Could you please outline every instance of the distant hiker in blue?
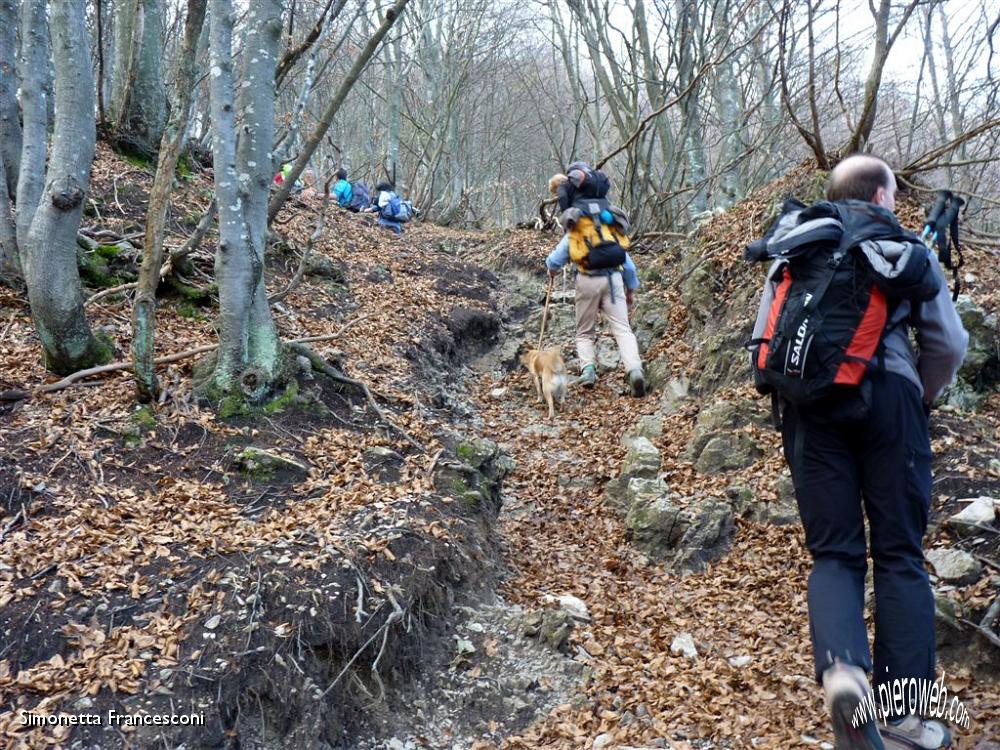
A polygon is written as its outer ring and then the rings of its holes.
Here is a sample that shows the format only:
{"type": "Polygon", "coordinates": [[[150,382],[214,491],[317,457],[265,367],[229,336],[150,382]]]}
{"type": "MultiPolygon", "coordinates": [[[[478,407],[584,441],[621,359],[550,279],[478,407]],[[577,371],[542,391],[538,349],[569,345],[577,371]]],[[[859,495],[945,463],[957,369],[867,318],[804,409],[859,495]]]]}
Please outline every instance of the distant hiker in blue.
{"type": "Polygon", "coordinates": [[[341,167],[336,173],[337,180],[333,189],[333,195],[338,204],[341,208],[348,208],[351,204],[353,193],[353,189],[351,184],[347,179],[347,171],[341,167]]]}
{"type": "Polygon", "coordinates": [[[379,225],[391,228],[398,235],[402,235],[402,225],[418,213],[409,201],[404,200],[395,192],[394,185],[390,182],[384,181],[377,184],[375,188],[375,194],[372,199],[372,210],[377,212],[379,225]]]}

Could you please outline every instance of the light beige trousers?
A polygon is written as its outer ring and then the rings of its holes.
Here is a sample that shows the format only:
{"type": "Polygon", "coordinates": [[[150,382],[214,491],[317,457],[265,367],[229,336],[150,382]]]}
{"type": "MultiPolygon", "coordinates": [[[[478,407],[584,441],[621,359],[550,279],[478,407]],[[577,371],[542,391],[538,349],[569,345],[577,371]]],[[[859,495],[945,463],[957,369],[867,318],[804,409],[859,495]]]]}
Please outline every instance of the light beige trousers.
{"type": "Polygon", "coordinates": [[[617,344],[625,371],[641,368],[641,361],[635,336],[629,324],[625,289],[621,272],[609,276],[589,276],[579,272],[576,276],[576,298],[575,302],[577,351],[582,367],[596,363],[597,315],[599,310],[603,313],[617,344]],[[614,290],[612,302],[612,284],[614,290]]]}

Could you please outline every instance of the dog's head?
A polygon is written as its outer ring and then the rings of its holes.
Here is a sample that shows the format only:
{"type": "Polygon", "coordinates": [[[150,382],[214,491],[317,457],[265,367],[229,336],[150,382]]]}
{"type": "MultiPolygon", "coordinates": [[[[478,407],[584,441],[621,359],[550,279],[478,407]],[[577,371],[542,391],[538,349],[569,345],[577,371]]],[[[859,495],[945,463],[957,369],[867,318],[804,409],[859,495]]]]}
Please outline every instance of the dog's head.
{"type": "Polygon", "coordinates": [[[538,350],[528,349],[521,354],[520,359],[521,364],[530,369],[540,353],[538,350]]]}

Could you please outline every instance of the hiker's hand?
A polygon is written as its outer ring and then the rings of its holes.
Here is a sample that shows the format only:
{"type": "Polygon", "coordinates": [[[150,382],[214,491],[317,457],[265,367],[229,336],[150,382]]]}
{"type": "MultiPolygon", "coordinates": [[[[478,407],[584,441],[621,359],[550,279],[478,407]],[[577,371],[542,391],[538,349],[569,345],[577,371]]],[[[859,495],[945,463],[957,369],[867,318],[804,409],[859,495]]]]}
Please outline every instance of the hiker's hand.
{"type": "Polygon", "coordinates": [[[626,299],[627,306],[629,310],[633,309],[635,304],[635,294],[634,290],[630,289],[626,289],[625,295],[626,299]]]}
{"type": "Polygon", "coordinates": [[[548,271],[548,277],[551,279],[555,279],[559,273],[559,271],[557,270],[547,269],[548,271]]]}

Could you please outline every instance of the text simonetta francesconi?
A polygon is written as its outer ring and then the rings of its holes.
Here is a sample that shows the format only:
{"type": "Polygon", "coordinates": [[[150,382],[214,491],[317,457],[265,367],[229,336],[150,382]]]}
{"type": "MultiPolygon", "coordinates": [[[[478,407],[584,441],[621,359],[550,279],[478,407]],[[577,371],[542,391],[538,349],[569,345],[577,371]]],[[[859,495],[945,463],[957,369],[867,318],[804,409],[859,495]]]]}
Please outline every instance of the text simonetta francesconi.
{"type": "Polygon", "coordinates": [[[143,713],[127,714],[110,709],[105,712],[70,714],[63,713],[51,714],[42,714],[24,710],[20,711],[19,721],[22,726],[74,726],[79,725],[102,726],[159,726],[178,725],[203,726],[205,722],[204,713],[184,713],[158,714],[143,713]]]}

